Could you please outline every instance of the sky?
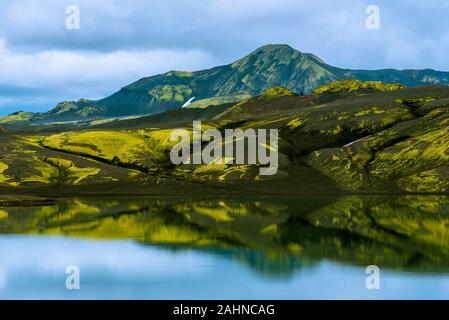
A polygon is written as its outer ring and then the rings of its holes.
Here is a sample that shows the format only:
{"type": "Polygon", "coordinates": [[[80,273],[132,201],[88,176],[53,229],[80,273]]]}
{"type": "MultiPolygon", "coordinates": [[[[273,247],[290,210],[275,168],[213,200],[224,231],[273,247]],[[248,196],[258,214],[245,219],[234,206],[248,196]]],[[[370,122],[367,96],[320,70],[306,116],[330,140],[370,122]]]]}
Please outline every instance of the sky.
{"type": "Polygon", "coordinates": [[[63,100],[96,99],[104,97],[141,78],[172,70],[193,71],[233,62],[264,44],[287,44],[300,51],[313,53],[332,65],[343,68],[366,69],[394,68],[399,69],[416,69],[429,68],[449,72],[449,18],[449,0],[339,0],[145,0],[0,0],[0,116],[17,110],[46,111],[63,100]],[[371,19],[373,12],[366,9],[374,4],[379,10],[378,28],[368,28],[366,22],[371,19]],[[67,22],[73,27],[73,11],[66,11],[69,5],[79,7],[79,28],[67,28],[67,22]]]}

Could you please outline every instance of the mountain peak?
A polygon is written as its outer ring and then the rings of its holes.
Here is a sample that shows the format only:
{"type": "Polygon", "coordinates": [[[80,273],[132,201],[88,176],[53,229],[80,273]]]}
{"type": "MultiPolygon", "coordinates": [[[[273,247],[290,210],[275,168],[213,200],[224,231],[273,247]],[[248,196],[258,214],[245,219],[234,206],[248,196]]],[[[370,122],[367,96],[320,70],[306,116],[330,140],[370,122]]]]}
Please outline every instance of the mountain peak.
{"type": "Polygon", "coordinates": [[[306,57],[304,54],[288,45],[284,44],[268,44],[258,48],[249,54],[233,63],[231,67],[238,68],[245,66],[251,68],[251,66],[259,65],[267,65],[281,63],[288,64],[293,60],[297,60],[306,57]]]}
{"type": "Polygon", "coordinates": [[[261,56],[266,55],[274,55],[295,56],[302,55],[303,53],[286,44],[268,44],[258,48],[249,54],[248,56],[261,55],[261,56]]]}
{"type": "Polygon", "coordinates": [[[319,64],[325,65],[327,63],[319,57],[311,53],[302,52],[286,44],[268,44],[263,46],[262,46],[252,52],[247,56],[262,55],[270,55],[270,56],[274,55],[278,57],[281,56],[285,57],[298,58],[304,58],[310,60],[319,64]]]}
{"type": "Polygon", "coordinates": [[[285,44],[266,44],[268,45],[264,45],[255,50],[255,52],[260,51],[265,51],[282,50],[291,50],[298,51],[289,45],[285,44]]]}

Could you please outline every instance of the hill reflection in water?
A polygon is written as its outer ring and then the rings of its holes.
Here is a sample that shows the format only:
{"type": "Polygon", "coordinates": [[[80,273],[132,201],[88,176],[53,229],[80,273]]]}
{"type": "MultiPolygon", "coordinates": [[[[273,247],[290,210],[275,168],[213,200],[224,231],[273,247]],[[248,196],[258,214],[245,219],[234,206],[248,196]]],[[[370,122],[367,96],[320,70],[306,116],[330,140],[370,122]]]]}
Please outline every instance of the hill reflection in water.
{"type": "Polygon", "coordinates": [[[6,234],[53,235],[101,240],[131,240],[144,245],[160,246],[175,253],[192,249],[211,253],[235,260],[250,267],[266,277],[287,277],[301,267],[313,265],[315,261],[324,259],[357,266],[378,265],[389,269],[432,273],[442,271],[449,265],[449,197],[436,195],[430,196],[407,195],[403,196],[366,196],[314,197],[290,199],[254,199],[212,200],[136,198],[93,199],[87,198],[71,199],[56,205],[37,207],[24,207],[2,208],[0,212],[0,233],[6,234]]]}

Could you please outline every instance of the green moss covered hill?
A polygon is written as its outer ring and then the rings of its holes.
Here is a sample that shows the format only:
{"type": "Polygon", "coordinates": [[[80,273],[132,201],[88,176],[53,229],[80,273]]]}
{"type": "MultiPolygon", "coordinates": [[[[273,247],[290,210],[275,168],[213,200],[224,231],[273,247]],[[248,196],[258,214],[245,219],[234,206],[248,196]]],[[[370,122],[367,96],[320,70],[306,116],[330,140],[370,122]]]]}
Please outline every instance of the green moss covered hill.
{"type": "Polygon", "coordinates": [[[261,95],[238,102],[200,108],[173,110],[151,116],[98,120],[88,122],[22,125],[1,124],[5,129],[0,134],[0,190],[6,194],[29,193],[62,194],[219,194],[259,194],[342,193],[449,193],[449,87],[445,85],[420,86],[406,89],[403,85],[352,80],[335,82],[321,86],[309,95],[297,94],[286,88],[275,88],[267,90],[261,95]],[[169,140],[173,128],[191,129],[192,120],[203,120],[203,129],[214,127],[222,131],[229,128],[279,129],[280,135],[279,171],[273,176],[260,176],[258,165],[233,165],[213,164],[173,166],[168,156],[174,143],[169,140]]]}
{"type": "MultiPolygon", "coordinates": [[[[13,114],[0,120],[11,122],[29,121],[33,122],[79,120],[94,118],[126,116],[158,113],[173,109],[181,108],[186,102],[194,98],[192,106],[203,106],[237,102],[245,98],[259,96],[268,88],[280,86],[299,94],[309,94],[319,86],[336,80],[349,79],[356,79],[364,81],[380,81],[388,83],[400,83],[407,86],[412,86],[441,83],[449,85],[449,73],[430,70],[405,70],[401,71],[392,69],[370,71],[366,70],[354,70],[338,68],[327,64],[315,55],[298,51],[287,45],[265,45],[246,56],[230,64],[196,72],[172,71],[162,74],[144,78],[124,87],[112,95],[100,100],[94,101],[83,99],[76,101],[70,101],[62,102],[48,112],[31,114],[21,112],[13,114]]],[[[373,90],[372,83],[363,88],[351,87],[347,90],[361,89],[368,91],[373,90]]]]}

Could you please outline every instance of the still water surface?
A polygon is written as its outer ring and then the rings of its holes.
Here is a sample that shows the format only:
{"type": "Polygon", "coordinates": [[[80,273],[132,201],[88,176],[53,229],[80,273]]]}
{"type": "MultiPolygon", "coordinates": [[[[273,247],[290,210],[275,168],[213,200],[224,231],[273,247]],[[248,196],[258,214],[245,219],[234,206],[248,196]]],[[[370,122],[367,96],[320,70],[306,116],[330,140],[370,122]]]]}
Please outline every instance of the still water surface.
{"type": "Polygon", "coordinates": [[[449,196],[346,196],[332,198],[274,199],[196,200],[129,198],[105,199],[71,199],[56,205],[36,207],[0,207],[0,298],[7,299],[290,299],[449,299],[449,196]],[[364,269],[369,265],[376,265],[381,269],[380,290],[367,290],[365,283],[367,276],[364,269]],[[66,290],[67,265],[77,265],[80,270],[80,290],[66,290]]]}

